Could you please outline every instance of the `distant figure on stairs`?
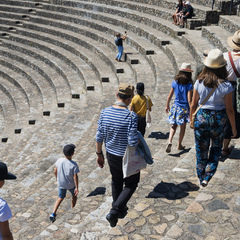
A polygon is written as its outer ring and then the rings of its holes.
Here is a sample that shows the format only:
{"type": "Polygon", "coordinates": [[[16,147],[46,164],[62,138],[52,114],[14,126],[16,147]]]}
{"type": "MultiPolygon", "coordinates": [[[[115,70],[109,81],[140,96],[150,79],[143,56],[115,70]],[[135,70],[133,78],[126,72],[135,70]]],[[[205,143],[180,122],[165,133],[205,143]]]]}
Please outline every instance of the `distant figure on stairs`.
{"type": "Polygon", "coordinates": [[[177,23],[177,15],[179,15],[183,8],[183,4],[182,0],[177,1],[179,2],[176,8],[176,12],[172,15],[173,23],[174,24],[176,25],[177,23]]]}
{"type": "Polygon", "coordinates": [[[186,124],[190,122],[189,116],[190,112],[190,105],[192,98],[192,91],[193,87],[192,82],[192,72],[190,63],[182,63],[182,65],[174,79],[176,79],[172,83],[170,91],[167,100],[166,106],[165,113],[169,114],[168,121],[171,125],[170,130],[168,143],[166,148],[166,152],[169,153],[171,152],[172,142],[174,136],[176,132],[177,126],[180,125],[179,139],[177,149],[182,151],[185,147],[182,144],[183,139],[185,134],[186,124]],[[173,106],[170,111],[170,102],[173,96],[175,93],[175,98],[173,106]]]}
{"type": "Polygon", "coordinates": [[[184,21],[189,18],[192,18],[193,14],[193,9],[188,0],[185,4],[186,8],[182,15],[179,16],[179,20],[180,26],[179,24],[180,28],[182,28],[184,27],[184,21]]]}
{"type": "Polygon", "coordinates": [[[115,43],[118,49],[118,53],[115,60],[121,62],[122,62],[121,58],[123,54],[123,40],[125,40],[127,36],[127,32],[125,30],[125,34],[121,37],[121,34],[120,33],[116,33],[116,36],[115,43]]]}
{"type": "Polygon", "coordinates": [[[72,158],[74,154],[76,146],[73,144],[69,144],[65,146],[64,145],[63,152],[65,156],[66,157],[59,158],[56,163],[56,166],[54,170],[54,174],[56,178],[58,184],[59,190],[59,196],[55,203],[54,207],[53,212],[50,216],[50,221],[54,222],[56,219],[56,213],[61,203],[66,196],[67,189],[68,190],[69,190],[72,196],[72,208],[76,205],[78,192],[78,178],[79,168],[76,162],[73,161],[72,158]]]}
{"type": "MultiPolygon", "coordinates": [[[[1,240],[4,239],[13,240],[13,237],[9,227],[9,220],[12,216],[11,210],[10,209],[6,201],[4,201],[1,197],[0,199],[0,238],[1,240]]],[[[6,180],[16,179],[16,176],[8,172],[7,166],[5,163],[1,162],[0,163],[0,188],[2,188],[6,180]]]]}

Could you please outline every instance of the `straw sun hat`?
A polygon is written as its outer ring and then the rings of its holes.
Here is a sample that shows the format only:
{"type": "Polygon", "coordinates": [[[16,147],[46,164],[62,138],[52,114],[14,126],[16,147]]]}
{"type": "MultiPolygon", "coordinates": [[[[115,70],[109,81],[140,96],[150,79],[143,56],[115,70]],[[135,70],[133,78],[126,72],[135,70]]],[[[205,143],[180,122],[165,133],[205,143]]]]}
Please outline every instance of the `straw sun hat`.
{"type": "Polygon", "coordinates": [[[234,35],[229,37],[227,41],[230,47],[235,50],[240,50],[240,30],[239,30],[235,32],[234,35]]]}
{"type": "Polygon", "coordinates": [[[193,72],[193,70],[191,70],[191,64],[190,63],[186,63],[184,61],[179,69],[180,71],[187,72],[193,72]]]}
{"type": "Polygon", "coordinates": [[[218,49],[214,49],[209,52],[207,57],[205,58],[203,62],[206,67],[213,69],[217,69],[222,67],[225,66],[227,61],[225,60],[222,52],[218,49]]]}

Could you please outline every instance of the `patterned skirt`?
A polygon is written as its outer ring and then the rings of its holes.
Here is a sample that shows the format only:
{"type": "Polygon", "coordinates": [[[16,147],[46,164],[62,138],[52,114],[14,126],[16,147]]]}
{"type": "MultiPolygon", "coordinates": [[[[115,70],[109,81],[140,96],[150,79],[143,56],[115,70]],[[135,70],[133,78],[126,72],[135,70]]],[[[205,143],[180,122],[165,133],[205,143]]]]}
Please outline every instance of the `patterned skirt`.
{"type": "Polygon", "coordinates": [[[185,123],[189,123],[190,121],[190,109],[189,107],[185,108],[180,107],[175,105],[173,105],[170,112],[169,111],[168,122],[171,124],[183,125],[185,123]]]}

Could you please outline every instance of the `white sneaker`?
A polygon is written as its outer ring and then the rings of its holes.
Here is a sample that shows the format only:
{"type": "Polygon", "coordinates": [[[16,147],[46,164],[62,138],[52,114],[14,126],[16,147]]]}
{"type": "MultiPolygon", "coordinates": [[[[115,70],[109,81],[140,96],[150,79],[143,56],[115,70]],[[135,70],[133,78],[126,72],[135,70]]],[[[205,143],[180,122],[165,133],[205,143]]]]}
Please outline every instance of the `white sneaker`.
{"type": "Polygon", "coordinates": [[[205,187],[208,185],[208,182],[205,180],[203,180],[201,184],[204,188],[205,187]]]}
{"type": "Polygon", "coordinates": [[[166,152],[169,153],[171,152],[172,143],[168,143],[167,147],[166,148],[166,152]]]}

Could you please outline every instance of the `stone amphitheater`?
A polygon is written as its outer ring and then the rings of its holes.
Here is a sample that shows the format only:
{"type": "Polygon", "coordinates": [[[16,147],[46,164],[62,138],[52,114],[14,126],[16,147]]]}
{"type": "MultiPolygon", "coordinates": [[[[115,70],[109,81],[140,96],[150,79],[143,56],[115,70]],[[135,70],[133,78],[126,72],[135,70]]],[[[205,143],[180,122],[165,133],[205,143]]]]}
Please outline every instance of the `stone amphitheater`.
{"type": "Polygon", "coordinates": [[[132,240],[154,239],[205,240],[240,240],[240,199],[239,176],[240,142],[233,139],[234,150],[227,159],[221,159],[218,170],[206,189],[198,189],[195,165],[196,160],[193,132],[188,125],[184,141],[185,150],[181,151],[176,150],[177,138],[175,136],[172,154],[166,154],[165,149],[170,127],[164,109],[173,78],[182,62],[191,62],[193,69],[202,61],[202,52],[206,49],[220,48],[223,52],[230,50],[225,39],[240,28],[240,18],[235,7],[229,16],[230,0],[217,0],[212,8],[212,0],[191,0],[196,15],[181,29],[171,23],[171,16],[175,10],[177,0],[7,0],[0,0],[0,88],[1,94],[0,109],[0,160],[8,164],[9,171],[17,175],[17,181],[7,181],[0,194],[10,205],[13,215],[10,224],[14,239],[24,240],[29,239],[132,240]],[[140,81],[146,84],[146,93],[153,99],[152,126],[147,130],[146,139],[154,158],[154,163],[142,171],[139,187],[128,204],[129,210],[128,215],[114,228],[110,227],[105,217],[111,206],[110,172],[107,165],[102,170],[96,165],[95,136],[100,111],[113,103],[118,84],[122,82],[129,82],[134,85],[140,81]],[[70,195],[62,204],[59,209],[56,222],[50,223],[49,217],[58,194],[58,190],[53,172],[55,162],[62,154],[62,147],[68,143],[73,143],[77,146],[74,158],[81,170],[79,177],[79,198],[75,208],[71,210],[70,195]],[[116,50],[114,32],[129,32],[124,47],[124,62],[115,62],[116,50]]]}

